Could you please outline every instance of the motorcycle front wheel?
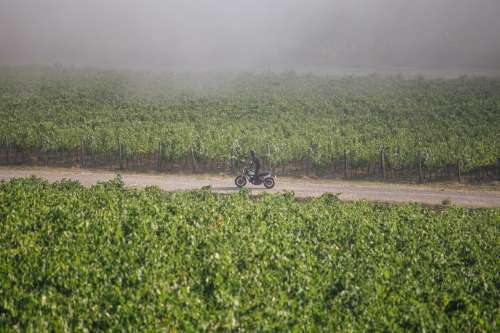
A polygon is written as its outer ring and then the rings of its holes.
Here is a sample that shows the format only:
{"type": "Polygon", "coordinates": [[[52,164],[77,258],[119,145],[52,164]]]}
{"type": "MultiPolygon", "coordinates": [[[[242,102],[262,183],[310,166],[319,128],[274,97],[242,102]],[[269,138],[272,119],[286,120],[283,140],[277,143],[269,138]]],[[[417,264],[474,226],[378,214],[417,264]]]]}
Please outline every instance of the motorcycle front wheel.
{"type": "Polygon", "coordinates": [[[247,183],[247,181],[245,177],[241,175],[235,178],[235,185],[239,188],[240,188],[244,187],[247,183]]]}
{"type": "Polygon", "coordinates": [[[270,177],[264,179],[264,186],[268,189],[272,189],[275,185],[275,183],[274,178],[270,177]]]}

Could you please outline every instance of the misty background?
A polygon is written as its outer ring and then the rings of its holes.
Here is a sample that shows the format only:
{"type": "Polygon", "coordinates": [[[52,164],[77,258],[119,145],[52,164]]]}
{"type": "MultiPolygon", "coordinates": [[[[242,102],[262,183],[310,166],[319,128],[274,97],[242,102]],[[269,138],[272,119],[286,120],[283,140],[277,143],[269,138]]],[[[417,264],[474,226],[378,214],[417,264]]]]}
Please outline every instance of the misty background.
{"type": "Polygon", "coordinates": [[[496,71],[500,69],[500,0],[211,0],[0,0],[0,66],[40,64],[40,65],[91,66],[108,68],[215,69],[286,69],[373,68],[476,69],[496,71]]]}

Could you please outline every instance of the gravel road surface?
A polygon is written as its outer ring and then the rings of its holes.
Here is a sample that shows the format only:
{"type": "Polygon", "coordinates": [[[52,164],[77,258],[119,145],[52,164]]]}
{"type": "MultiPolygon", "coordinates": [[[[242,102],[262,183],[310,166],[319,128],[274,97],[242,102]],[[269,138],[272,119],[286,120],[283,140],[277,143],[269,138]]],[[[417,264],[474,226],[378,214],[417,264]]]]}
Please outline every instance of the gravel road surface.
{"type": "MultiPolygon", "coordinates": [[[[293,191],[297,197],[302,198],[318,196],[326,192],[339,193],[342,200],[364,200],[382,202],[418,202],[431,205],[441,204],[443,200],[449,200],[452,204],[470,207],[500,207],[500,191],[487,191],[472,189],[450,189],[426,186],[344,181],[302,179],[278,177],[276,188],[270,191],[263,188],[253,186],[249,187],[253,193],[293,191]]],[[[124,182],[130,187],[143,187],[155,184],[165,191],[178,191],[199,189],[204,186],[210,185],[215,192],[230,193],[239,191],[234,185],[232,176],[195,175],[149,174],[129,173],[122,173],[124,182]]],[[[42,168],[16,168],[0,167],[0,180],[7,180],[13,178],[35,176],[47,179],[52,182],[66,178],[80,181],[84,186],[90,186],[98,182],[112,179],[116,174],[116,172],[95,170],[42,168]]]]}

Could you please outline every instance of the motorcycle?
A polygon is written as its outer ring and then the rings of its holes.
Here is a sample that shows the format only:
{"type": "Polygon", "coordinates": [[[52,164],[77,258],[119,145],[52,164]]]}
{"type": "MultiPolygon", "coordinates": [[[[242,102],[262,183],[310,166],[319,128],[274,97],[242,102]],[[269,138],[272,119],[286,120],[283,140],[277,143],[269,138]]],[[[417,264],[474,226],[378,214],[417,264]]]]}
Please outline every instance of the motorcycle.
{"type": "Polygon", "coordinates": [[[241,188],[247,185],[247,181],[254,185],[259,185],[263,184],[266,189],[272,189],[275,185],[275,181],[276,177],[270,173],[263,173],[256,177],[255,176],[255,170],[251,169],[244,168],[241,174],[235,178],[235,185],[240,188],[241,188]]]}

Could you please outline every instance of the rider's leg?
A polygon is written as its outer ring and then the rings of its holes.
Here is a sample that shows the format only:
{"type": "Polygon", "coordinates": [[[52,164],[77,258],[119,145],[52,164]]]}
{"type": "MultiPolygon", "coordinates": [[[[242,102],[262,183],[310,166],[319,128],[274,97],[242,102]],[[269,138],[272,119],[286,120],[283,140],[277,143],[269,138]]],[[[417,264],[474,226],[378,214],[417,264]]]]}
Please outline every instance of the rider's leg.
{"type": "Polygon", "coordinates": [[[260,168],[256,168],[255,171],[254,179],[255,177],[255,179],[259,179],[259,176],[260,168]]]}

